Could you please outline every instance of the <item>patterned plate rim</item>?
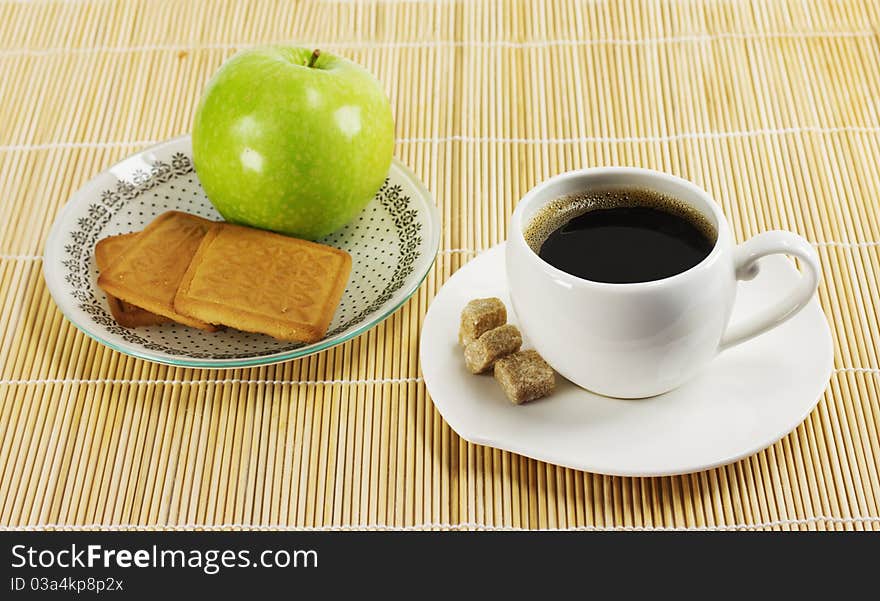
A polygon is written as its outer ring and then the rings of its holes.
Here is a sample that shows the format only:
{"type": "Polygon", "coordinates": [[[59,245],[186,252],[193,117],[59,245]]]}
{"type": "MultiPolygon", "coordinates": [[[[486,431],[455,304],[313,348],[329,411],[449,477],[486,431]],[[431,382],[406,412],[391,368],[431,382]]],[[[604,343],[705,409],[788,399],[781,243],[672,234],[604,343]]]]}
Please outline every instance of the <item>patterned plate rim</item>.
{"type": "Polygon", "coordinates": [[[136,348],[121,347],[80,322],[77,316],[71,314],[62,298],[67,292],[63,287],[63,277],[60,272],[62,258],[57,254],[63,243],[59,240],[66,230],[72,215],[80,203],[87,201],[105,185],[104,179],[117,177],[112,173],[128,161],[150,153],[168,153],[179,147],[191,152],[190,136],[186,134],[145,148],[123,158],[100,172],[75,191],[58,213],[46,239],[43,257],[43,276],[53,300],[66,319],[90,338],[118,352],[141,359],[178,367],[225,369],[268,365],[300,358],[323,351],[348,341],[378,325],[398,310],[418,289],[427,277],[439,251],[441,228],[439,211],[429,190],[413,172],[395,157],[389,173],[394,172],[411,186],[426,218],[426,241],[424,259],[419,261],[422,267],[411,272],[408,282],[395,291],[396,301],[391,299],[371,317],[349,331],[344,331],[316,343],[276,354],[242,358],[222,359],[173,358],[136,348]]]}

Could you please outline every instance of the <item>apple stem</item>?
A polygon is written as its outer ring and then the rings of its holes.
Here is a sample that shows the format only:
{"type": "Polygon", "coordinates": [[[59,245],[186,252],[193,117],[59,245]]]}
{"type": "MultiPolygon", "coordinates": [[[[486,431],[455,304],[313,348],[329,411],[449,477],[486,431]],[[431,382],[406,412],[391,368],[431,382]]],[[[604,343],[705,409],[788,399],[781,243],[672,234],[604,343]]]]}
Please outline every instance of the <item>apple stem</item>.
{"type": "Polygon", "coordinates": [[[314,67],[320,55],[320,51],[319,49],[315,49],[312,54],[306,66],[310,68],[314,67]]]}

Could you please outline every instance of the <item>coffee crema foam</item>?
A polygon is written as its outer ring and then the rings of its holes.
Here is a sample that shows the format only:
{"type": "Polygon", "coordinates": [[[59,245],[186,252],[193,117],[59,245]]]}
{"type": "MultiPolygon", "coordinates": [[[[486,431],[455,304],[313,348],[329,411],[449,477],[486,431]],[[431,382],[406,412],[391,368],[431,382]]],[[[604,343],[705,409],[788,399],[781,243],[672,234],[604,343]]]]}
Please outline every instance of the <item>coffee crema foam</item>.
{"type": "Polygon", "coordinates": [[[689,205],[674,197],[646,188],[620,186],[565,195],[555,199],[537,211],[528,224],[523,233],[526,242],[537,255],[543,244],[552,233],[573,219],[590,211],[626,207],[644,207],[651,208],[678,216],[690,222],[714,244],[717,240],[717,229],[706,217],[689,205]]]}

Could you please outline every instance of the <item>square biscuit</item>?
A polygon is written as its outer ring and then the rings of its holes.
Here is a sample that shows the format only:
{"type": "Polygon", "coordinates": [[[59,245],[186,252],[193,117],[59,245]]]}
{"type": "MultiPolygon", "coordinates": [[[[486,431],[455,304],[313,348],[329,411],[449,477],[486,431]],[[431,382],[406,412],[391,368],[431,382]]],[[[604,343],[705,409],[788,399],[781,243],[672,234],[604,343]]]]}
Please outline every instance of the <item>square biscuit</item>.
{"type": "MultiPolygon", "coordinates": [[[[122,300],[105,291],[111,313],[116,322],[121,326],[132,328],[163,324],[169,322],[169,318],[153,313],[122,300]]],[[[139,234],[137,231],[133,233],[105,237],[96,243],[95,250],[95,259],[99,272],[104,272],[130,245],[139,234]]]]}
{"type": "Polygon", "coordinates": [[[346,286],[351,269],[351,257],[347,252],[324,245],[265,231],[225,223],[214,228],[204,237],[182,281],[174,301],[177,310],[208,322],[221,324],[242,330],[267,334],[278,339],[301,342],[315,342],[324,336],[346,286]]]}
{"type": "Polygon", "coordinates": [[[181,281],[202,239],[215,222],[182,212],[170,211],[157,216],[131,243],[128,248],[99,275],[98,284],[104,291],[122,300],[177,322],[209,331],[216,331],[217,327],[207,322],[182,313],[174,308],[174,298],[181,281]]]}

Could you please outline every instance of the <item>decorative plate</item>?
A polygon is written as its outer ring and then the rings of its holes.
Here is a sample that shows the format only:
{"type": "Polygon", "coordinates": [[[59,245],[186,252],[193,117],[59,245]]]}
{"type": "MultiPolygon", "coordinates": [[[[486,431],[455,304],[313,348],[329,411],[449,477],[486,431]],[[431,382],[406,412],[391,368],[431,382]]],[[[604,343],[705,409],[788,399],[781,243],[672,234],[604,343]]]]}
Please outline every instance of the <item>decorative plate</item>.
{"type": "Polygon", "coordinates": [[[211,333],[175,324],[130,329],[119,326],[111,316],[104,292],[98,287],[94,248],[97,241],[107,236],[141,230],[156,216],[168,210],[180,210],[216,220],[222,219],[203,192],[193,167],[190,136],[183,136],[160,144],[129,157],[95,177],[75,193],[57,217],[50,232],[44,252],[44,275],[52,296],[64,315],[87,335],[116,350],[137,357],[178,366],[225,368],[270,364],[308,355],[340,344],[368,330],[392,314],[417,290],[436,258],[440,236],[440,218],[429,192],[413,173],[395,159],[382,189],[356,219],[320,242],[349,251],[353,261],[351,277],[324,340],[311,344],[293,343],[232,329],[211,333]]]}

